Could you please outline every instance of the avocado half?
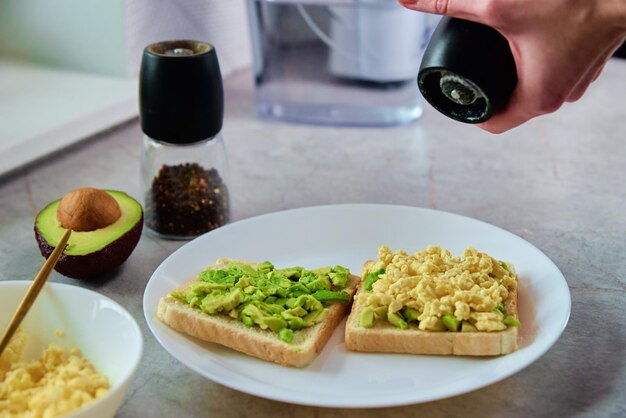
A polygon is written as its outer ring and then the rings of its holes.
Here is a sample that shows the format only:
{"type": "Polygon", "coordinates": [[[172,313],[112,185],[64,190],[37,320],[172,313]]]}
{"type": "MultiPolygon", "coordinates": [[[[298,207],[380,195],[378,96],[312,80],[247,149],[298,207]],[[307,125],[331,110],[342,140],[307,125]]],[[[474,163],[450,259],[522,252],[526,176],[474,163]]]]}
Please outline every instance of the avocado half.
{"type": "MultiPolygon", "coordinates": [[[[55,270],[68,277],[83,279],[92,278],[107,272],[121,265],[130,255],[136,246],[140,238],[143,226],[143,211],[141,205],[134,199],[124,192],[109,190],[104,190],[117,201],[121,210],[121,216],[113,223],[105,227],[91,231],[72,231],[65,251],[55,266],[55,270]]],[[[64,234],[66,230],[57,219],[57,212],[61,199],[49,204],[37,215],[34,226],[35,236],[42,255],[47,259],[64,234]]]]}

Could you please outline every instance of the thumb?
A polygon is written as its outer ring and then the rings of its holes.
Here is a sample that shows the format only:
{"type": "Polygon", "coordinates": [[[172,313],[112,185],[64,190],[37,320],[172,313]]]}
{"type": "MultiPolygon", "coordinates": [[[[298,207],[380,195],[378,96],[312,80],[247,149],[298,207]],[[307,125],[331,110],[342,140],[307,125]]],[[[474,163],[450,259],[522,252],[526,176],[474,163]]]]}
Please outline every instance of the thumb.
{"type": "Polygon", "coordinates": [[[482,13],[481,12],[481,6],[483,2],[475,0],[397,0],[401,5],[405,7],[416,11],[434,14],[446,15],[463,19],[476,21],[480,21],[482,13]]]}

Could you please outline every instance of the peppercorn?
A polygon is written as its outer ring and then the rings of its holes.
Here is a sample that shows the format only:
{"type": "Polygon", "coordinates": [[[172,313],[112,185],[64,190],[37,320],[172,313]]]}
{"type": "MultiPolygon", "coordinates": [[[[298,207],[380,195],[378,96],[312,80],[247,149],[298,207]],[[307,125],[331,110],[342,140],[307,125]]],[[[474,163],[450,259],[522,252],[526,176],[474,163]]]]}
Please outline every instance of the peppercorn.
{"type": "Polygon", "coordinates": [[[163,165],[152,181],[151,189],[147,191],[145,213],[147,226],[154,231],[165,236],[185,238],[194,237],[219,227],[229,222],[230,218],[230,207],[228,190],[218,172],[215,168],[205,169],[197,163],[187,163],[176,165],[163,165]]]}

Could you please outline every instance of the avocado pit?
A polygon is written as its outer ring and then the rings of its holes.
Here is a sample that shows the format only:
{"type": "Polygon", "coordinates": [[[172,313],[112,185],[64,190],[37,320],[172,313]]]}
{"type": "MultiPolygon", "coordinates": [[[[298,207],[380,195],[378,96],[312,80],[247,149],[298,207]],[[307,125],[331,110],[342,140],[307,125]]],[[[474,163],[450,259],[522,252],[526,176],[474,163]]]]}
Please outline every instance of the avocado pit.
{"type": "Polygon", "coordinates": [[[86,187],[74,190],[66,194],[61,200],[58,206],[57,213],[57,219],[64,228],[74,231],[91,231],[111,225],[121,217],[121,210],[119,205],[113,197],[104,191],[94,188],[86,187]]]}

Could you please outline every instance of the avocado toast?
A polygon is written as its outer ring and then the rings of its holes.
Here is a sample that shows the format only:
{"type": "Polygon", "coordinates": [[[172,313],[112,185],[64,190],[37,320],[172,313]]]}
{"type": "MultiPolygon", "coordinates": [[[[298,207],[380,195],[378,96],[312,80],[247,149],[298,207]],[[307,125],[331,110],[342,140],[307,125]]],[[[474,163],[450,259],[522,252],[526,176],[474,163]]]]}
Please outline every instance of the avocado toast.
{"type": "Polygon", "coordinates": [[[277,269],[269,262],[255,263],[222,258],[199,274],[196,278],[160,299],[156,317],[173,329],[206,341],[217,343],[258,358],[287,366],[302,367],[310,363],[321,351],[337,326],[349,312],[352,300],[360,279],[341,266],[327,267],[314,270],[306,270],[300,267],[277,269]]]}

